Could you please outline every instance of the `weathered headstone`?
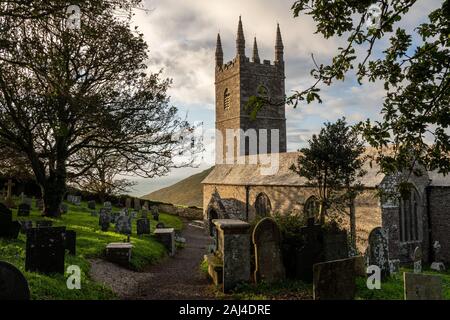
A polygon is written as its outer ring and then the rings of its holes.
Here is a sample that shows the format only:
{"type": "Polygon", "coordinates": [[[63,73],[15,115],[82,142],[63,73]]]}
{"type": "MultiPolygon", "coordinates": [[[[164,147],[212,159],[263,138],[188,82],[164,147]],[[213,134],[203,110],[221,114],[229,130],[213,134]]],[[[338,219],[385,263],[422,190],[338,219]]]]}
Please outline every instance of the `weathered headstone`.
{"type": "Polygon", "coordinates": [[[137,212],[136,211],[132,211],[130,214],[131,219],[136,219],[137,215],[137,212]]]}
{"type": "Polygon", "coordinates": [[[73,200],[74,201],[73,204],[79,206],[81,204],[82,198],[81,196],[75,196],[73,200]]]}
{"type": "Polygon", "coordinates": [[[159,211],[157,207],[156,206],[152,208],[152,214],[153,218],[155,221],[159,221],[159,211]]]}
{"type": "Polygon", "coordinates": [[[132,249],[133,245],[129,243],[111,243],[106,246],[106,259],[109,261],[128,267],[131,260],[132,249]]]}
{"type": "Polygon", "coordinates": [[[390,274],[395,274],[399,272],[400,268],[400,261],[399,259],[395,259],[393,260],[389,260],[390,272],[390,274]]]}
{"type": "Polygon", "coordinates": [[[110,215],[106,212],[102,210],[100,213],[99,218],[99,225],[101,229],[101,231],[105,232],[108,231],[110,224],[110,215]]]}
{"type": "Polygon", "coordinates": [[[18,206],[18,210],[17,215],[21,217],[26,217],[30,215],[31,208],[28,204],[24,203],[22,203],[18,206]]]}
{"type": "Polygon", "coordinates": [[[379,227],[373,229],[369,235],[368,260],[369,265],[374,265],[378,266],[381,270],[382,279],[384,279],[390,275],[389,257],[388,254],[389,253],[387,237],[386,232],[383,228],[379,227]]]}
{"type": "Polygon", "coordinates": [[[164,245],[168,251],[170,256],[173,256],[175,253],[175,230],[172,228],[167,228],[161,229],[163,228],[159,229],[156,229],[154,232],[156,239],[164,245]]]}
{"type": "Polygon", "coordinates": [[[68,250],[70,255],[76,255],[76,231],[72,230],[67,230],[64,234],[64,246],[66,250],[68,250]]]}
{"type": "Polygon", "coordinates": [[[355,263],[353,257],[348,259],[338,260],[315,264],[313,268],[314,272],[313,287],[313,294],[314,300],[353,300],[355,296],[356,290],[355,268],[355,263]]]}
{"type": "Polygon", "coordinates": [[[136,223],[137,225],[137,235],[151,234],[150,233],[150,221],[147,219],[138,219],[136,223]]]}
{"type": "Polygon", "coordinates": [[[156,226],[155,228],[158,229],[164,229],[165,228],[165,224],[161,222],[159,222],[156,226]]]}
{"type": "Polygon", "coordinates": [[[404,273],[404,290],[405,300],[443,300],[442,285],[442,281],[441,277],[432,275],[428,275],[412,273],[404,273]]]}
{"type": "Polygon", "coordinates": [[[95,210],[96,208],[96,204],[95,200],[90,200],[90,202],[89,200],[87,204],[88,208],[88,209],[95,210]]]}
{"type": "Polygon", "coordinates": [[[108,202],[104,202],[103,207],[109,210],[112,210],[112,206],[111,202],[107,201],[108,202]]]}
{"type": "Polygon", "coordinates": [[[19,222],[15,221],[12,220],[12,211],[5,206],[5,205],[0,203],[0,238],[11,239],[17,239],[18,236],[20,231],[20,226],[19,222]]]}
{"type": "Polygon", "coordinates": [[[5,198],[4,203],[7,208],[13,208],[15,207],[15,203],[13,199],[12,191],[12,187],[16,185],[9,178],[6,184],[5,182],[5,186],[7,189],[6,197],[5,198]]]}
{"type": "Polygon", "coordinates": [[[0,301],[5,300],[30,300],[30,292],[27,280],[19,270],[14,266],[4,261],[0,261],[0,301]]]}
{"type": "Polygon", "coordinates": [[[132,229],[131,217],[121,215],[121,216],[118,217],[115,226],[115,231],[118,233],[129,235],[131,235],[132,229]]]}
{"type": "Polygon", "coordinates": [[[275,221],[271,218],[264,218],[255,226],[252,237],[255,253],[255,270],[254,275],[256,283],[257,282],[263,281],[267,283],[271,283],[283,280],[285,277],[285,271],[282,259],[281,248],[281,236],[279,228],[275,221]]]}
{"type": "Polygon", "coordinates": [[[60,206],[60,211],[61,215],[69,213],[68,212],[68,205],[64,203],[61,203],[60,206]]]}
{"type": "Polygon", "coordinates": [[[414,268],[414,273],[421,273],[422,271],[422,251],[421,247],[416,247],[413,254],[414,268]]]}
{"type": "Polygon", "coordinates": [[[434,263],[433,261],[430,267],[431,269],[436,271],[441,272],[446,270],[445,264],[442,261],[441,250],[441,246],[439,242],[440,241],[435,241],[433,245],[433,253],[434,263]]]}
{"type": "Polygon", "coordinates": [[[65,227],[47,227],[43,228],[33,228],[27,232],[25,268],[27,271],[45,273],[57,273],[64,274],[64,260],[65,256],[64,239],[65,227]]]}
{"type": "Polygon", "coordinates": [[[137,198],[134,198],[134,210],[139,211],[141,210],[141,200],[137,198]]]}

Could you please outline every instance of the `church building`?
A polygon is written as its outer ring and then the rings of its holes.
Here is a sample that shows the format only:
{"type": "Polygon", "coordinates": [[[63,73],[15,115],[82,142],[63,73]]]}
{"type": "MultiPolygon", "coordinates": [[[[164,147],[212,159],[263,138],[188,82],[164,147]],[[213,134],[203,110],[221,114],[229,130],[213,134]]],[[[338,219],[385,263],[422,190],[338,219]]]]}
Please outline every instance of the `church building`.
{"type": "MultiPolygon", "coordinates": [[[[260,60],[256,38],[253,44],[252,59],[246,56],[244,31],[241,19],[239,20],[236,44],[236,57],[231,61],[224,64],[221,37],[217,36],[215,75],[216,107],[216,131],[221,137],[216,137],[216,166],[203,182],[203,206],[205,223],[210,227],[213,219],[235,218],[251,222],[257,216],[263,217],[277,214],[286,215],[296,215],[300,219],[317,218],[318,204],[315,189],[307,185],[307,181],[288,168],[297,161],[298,152],[287,152],[285,105],[264,107],[253,120],[245,106],[251,96],[260,95],[261,88],[273,100],[283,100],[285,95],[285,72],[284,49],[280,27],[276,28],[275,45],[275,61],[260,60]],[[236,132],[230,142],[229,130],[236,132]],[[256,132],[256,136],[251,136],[250,131],[256,132]],[[226,161],[232,156],[233,162],[226,161]],[[269,166],[277,168],[269,171],[269,166]]],[[[422,247],[424,262],[434,262],[433,247],[437,242],[441,245],[440,260],[450,264],[450,177],[434,172],[424,172],[419,176],[412,175],[409,180],[414,186],[410,196],[405,198],[381,199],[379,190],[392,190],[401,178],[401,174],[389,177],[382,174],[377,166],[364,165],[367,173],[361,180],[365,190],[356,198],[356,213],[357,247],[362,254],[367,247],[368,235],[375,227],[381,226],[387,231],[389,246],[389,260],[398,260],[402,263],[410,263],[416,247],[422,247]]],[[[349,220],[343,223],[348,227],[349,220]]],[[[369,148],[368,153],[375,151],[369,148]]]]}

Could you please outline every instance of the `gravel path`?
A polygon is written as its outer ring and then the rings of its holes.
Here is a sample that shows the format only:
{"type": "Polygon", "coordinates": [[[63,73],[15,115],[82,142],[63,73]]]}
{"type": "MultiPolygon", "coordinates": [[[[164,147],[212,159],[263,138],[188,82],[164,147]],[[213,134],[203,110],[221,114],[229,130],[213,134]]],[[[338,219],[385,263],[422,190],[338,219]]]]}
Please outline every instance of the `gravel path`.
{"type": "Polygon", "coordinates": [[[144,272],[135,272],[125,269],[103,260],[91,260],[92,265],[90,274],[93,279],[108,285],[116,292],[121,299],[144,300],[158,300],[162,299],[175,300],[214,299],[212,288],[208,279],[200,272],[199,267],[205,253],[209,240],[203,230],[189,225],[189,222],[183,220],[184,226],[182,236],[187,240],[184,248],[178,251],[174,257],[168,258],[156,265],[150,267],[144,272]]]}

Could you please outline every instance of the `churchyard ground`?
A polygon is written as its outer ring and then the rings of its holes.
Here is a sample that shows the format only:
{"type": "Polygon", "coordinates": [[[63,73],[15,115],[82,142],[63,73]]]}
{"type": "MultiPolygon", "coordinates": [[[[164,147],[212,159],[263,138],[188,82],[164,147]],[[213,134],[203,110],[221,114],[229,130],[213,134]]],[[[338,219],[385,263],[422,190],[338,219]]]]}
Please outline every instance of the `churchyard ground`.
{"type": "MultiPolygon", "coordinates": [[[[68,213],[57,219],[43,218],[38,210],[33,205],[30,217],[17,218],[17,209],[13,209],[14,220],[53,220],[53,226],[66,226],[67,229],[77,231],[76,256],[65,255],[65,269],[72,264],[80,267],[82,275],[82,290],[69,290],[66,285],[67,275],[47,275],[25,271],[25,255],[26,235],[20,234],[18,240],[8,240],[0,239],[0,260],[12,263],[24,274],[29,283],[32,299],[37,300],[80,300],[94,300],[113,299],[117,298],[116,294],[108,287],[94,281],[88,275],[91,266],[88,259],[102,257],[106,244],[113,242],[122,242],[127,236],[113,232],[113,227],[107,232],[101,232],[98,222],[99,217],[91,216],[86,203],[82,202],[79,207],[66,202],[69,208],[68,213]]],[[[149,265],[154,264],[166,256],[166,252],[163,246],[150,235],[136,236],[136,222],[133,220],[133,234],[130,239],[134,247],[130,265],[133,270],[140,271],[149,265]]],[[[167,226],[179,230],[183,227],[181,220],[177,217],[161,213],[159,219],[167,226]]],[[[153,231],[156,224],[151,222],[151,230],[153,231]]],[[[101,206],[97,204],[97,212],[101,206]]],[[[114,208],[115,212],[120,209],[114,208]]]]}

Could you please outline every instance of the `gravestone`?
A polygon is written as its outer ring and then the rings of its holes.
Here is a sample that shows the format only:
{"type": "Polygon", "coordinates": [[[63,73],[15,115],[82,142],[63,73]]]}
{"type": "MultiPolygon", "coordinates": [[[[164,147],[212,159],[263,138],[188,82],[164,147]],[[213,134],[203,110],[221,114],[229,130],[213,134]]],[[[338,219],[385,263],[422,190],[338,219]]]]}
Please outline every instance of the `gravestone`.
{"type": "Polygon", "coordinates": [[[154,232],[156,239],[164,245],[168,251],[170,256],[173,256],[175,253],[175,230],[172,228],[159,228],[161,229],[156,229],[154,232]]]}
{"type": "Polygon", "coordinates": [[[44,201],[41,199],[36,199],[35,202],[35,206],[39,211],[43,211],[44,207],[44,201]]]}
{"type": "Polygon", "coordinates": [[[125,207],[128,209],[130,209],[132,204],[132,200],[131,198],[127,198],[125,203],[125,207]]]}
{"type": "Polygon", "coordinates": [[[388,246],[388,242],[386,232],[383,228],[379,227],[373,229],[369,235],[369,243],[367,255],[368,261],[369,266],[374,265],[378,266],[381,270],[382,279],[384,279],[390,275],[390,269],[388,252],[389,252],[388,246]]]}
{"type": "Polygon", "coordinates": [[[0,301],[9,300],[30,300],[30,292],[27,280],[19,270],[14,266],[4,261],[0,261],[0,301]]]}
{"type": "Polygon", "coordinates": [[[137,225],[137,235],[151,234],[150,233],[150,221],[147,219],[138,219],[136,223],[137,225]]]}
{"type": "Polygon", "coordinates": [[[32,205],[32,198],[28,197],[24,197],[23,199],[23,203],[27,204],[27,206],[28,204],[31,209],[32,205]]]}
{"type": "Polygon", "coordinates": [[[164,229],[165,228],[165,224],[161,222],[160,222],[156,225],[156,229],[164,229]]]}
{"type": "Polygon", "coordinates": [[[443,300],[442,281],[441,277],[432,275],[428,275],[412,273],[404,273],[404,292],[405,300],[443,300]]]}
{"type": "Polygon", "coordinates": [[[27,232],[26,251],[25,268],[27,271],[44,273],[46,274],[51,273],[57,273],[64,274],[64,262],[65,254],[64,241],[65,227],[46,227],[44,228],[33,228],[27,232]]]}
{"type": "Polygon", "coordinates": [[[155,221],[159,221],[159,209],[157,207],[153,207],[152,210],[152,214],[153,218],[155,221]]]}
{"type": "Polygon", "coordinates": [[[26,234],[29,229],[33,228],[33,221],[29,220],[24,220],[26,221],[19,221],[20,227],[20,233],[25,234],[26,234]]]}
{"type": "Polygon", "coordinates": [[[430,267],[431,269],[436,271],[441,272],[446,270],[445,264],[442,261],[441,250],[441,246],[439,242],[440,241],[435,241],[433,245],[433,253],[434,263],[433,261],[430,267]]]}
{"type": "Polygon", "coordinates": [[[88,209],[95,210],[96,208],[96,202],[93,200],[90,201],[89,200],[87,204],[88,208],[88,209]]]}
{"type": "Polygon", "coordinates": [[[99,217],[99,225],[101,229],[101,231],[105,232],[108,231],[110,224],[110,215],[106,212],[102,210],[101,211],[99,217]]]}
{"type": "Polygon", "coordinates": [[[284,263],[287,270],[286,270],[290,277],[302,280],[306,282],[312,282],[313,278],[313,265],[320,262],[323,262],[324,248],[324,239],[323,230],[320,225],[315,225],[313,218],[310,224],[305,227],[302,227],[299,231],[299,236],[301,240],[298,247],[287,246],[283,253],[284,263]]]}
{"type": "Polygon", "coordinates": [[[61,215],[69,213],[68,212],[68,205],[64,203],[61,203],[60,206],[60,211],[61,215]]]}
{"type": "Polygon", "coordinates": [[[21,217],[26,217],[30,215],[31,207],[31,206],[25,203],[21,203],[18,207],[18,210],[17,215],[21,217]]]}
{"type": "Polygon", "coordinates": [[[130,214],[131,219],[136,219],[137,215],[137,212],[136,211],[132,211],[130,214]]]}
{"type": "Polygon", "coordinates": [[[271,283],[283,280],[285,277],[285,271],[282,259],[281,248],[281,236],[279,228],[275,221],[271,218],[264,218],[255,226],[252,237],[255,253],[255,267],[254,278],[257,283],[263,281],[267,283],[271,283]]]}
{"type": "Polygon", "coordinates": [[[110,211],[112,210],[112,206],[111,202],[107,201],[108,202],[104,202],[103,207],[108,210],[110,211]]]}
{"type": "Polygon", "coordinates": [[[399,259],[395,259],[393,260],[389,260],[390,272],[390,274],[395,274],[399,272],[400,268],[400,261],[399,259]]]}
{"type": "Polygon", "coordinates": [[[19,222],[15,221],[12,220],[12,211],[5,206],[4,204],[0,203],[0,238],[11,239],[17,239],[20,231],[20,226],[19,222]]]}
{"type": "Polygon", "coordinates": [[[136,198],[134,198],[134,210],[139,211],[141,210],[141,203],[140,199],[136,198]]]}
{"type": "Polygon", "coordinates": [[[118,233],[129,235],[131,235],[132,229],[131,217],[121,215],[121,216],[118,217],[115,226],[115,231],[118,233]]]}
{"type": "Polygon", "coordinates": [[[313,287],[313,294],[314,300],[353,300],[356,292],[355,263],[353,257],[348,259],[338,260],[315,264],[313,268],[314,272],[313,287]]]}
{"type": "Polygon", "coordinates": [[[93,210],[90,212],[90,215],[93,217],[97,217],[98,215],[97,211],[93,210]]]}
{"type": "Polygon", "coordinates": [[[79,206],[81,204],[82,198],[81,196],[74,196],[73,200],[73,204],[79,206]]]}
{"type": "Polygon", "coordinates": [[[64,234],[64,247],[67,251],[68,250],[70,255],[76,255],[76,231],[72,230],[67,230],[64,234]]]}
{"type": "Polygon", "coordinates": [[[106,246],[106,259],[111,262],[116,263],[123,266],[128,267],[130,263],[131,259],[132,249],[133,245],[129,243],[111,243],[106,246]]]}
{"type": "Polygon", "coordinates": [[[413,254],[414,268],[414,273],[416,273],[417,274],[422,272],[422,251],[421,247],[416,247],[413,254]]]}
{"type": "Polygon", "coordinates": [[[7,183],[5,183],[5,187],[7,188],[6,196],[4,202],[5,206],[8,208],[13,208],[15,207],[15,203],[13,199],[12,188],[12,187],[16,185],[13,183],[11,179],[8,179],[7,183]]]}
{"type": "Polygon", "coordinates": [[[348,240],[347,234],[345,230],[340,230],[337,228],[333,228],[324,232],[323,238],[324,242],[323,251],[323,261],[333,261],[338,260],[345,259],[349,257],[348,240]]]}
{"type": "Polygon", "coordinates": [[[120,214],[121,213],[116,212],[112,212],[110,215],[110,222],[114,224],[116,224],[118,218],[120,214]]]}
{"type": "Polygon", "coordinates": [[[141,218],[144,219],[148,219],[148,210],[144,209],[142,209],[141,218]]]}
{"type": "Polygon", "coordinates": [[[40,221],[36,221],[36,228],[43,228],[52,227],[53,225],[53,221],[45,220],[38,220],[40,221]]]}

